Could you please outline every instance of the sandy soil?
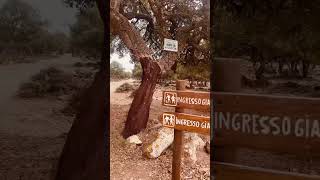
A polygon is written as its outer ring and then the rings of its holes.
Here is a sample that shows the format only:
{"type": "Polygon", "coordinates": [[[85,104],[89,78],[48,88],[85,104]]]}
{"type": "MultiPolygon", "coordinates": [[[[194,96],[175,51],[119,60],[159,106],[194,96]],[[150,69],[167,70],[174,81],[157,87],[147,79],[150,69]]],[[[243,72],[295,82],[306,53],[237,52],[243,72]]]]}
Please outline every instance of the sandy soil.
{"type": "MultiPolygon", "coordinates": [[[[143,154],[143,147],[154,140],[158,130],[161,125],[157,118],[163,111],[172,111],[175,109],[163,107],[161,104],[162,89],[158,88],[153,97],[153,101],[151,107],[149,121],[146,129],[138,134],[144,145],[138,146],[129,144],[122,138],[120,134],[123,128],[130,105],[129,103],[125,105],[121,102],[124,97],[127,98],[130,93],[116,93],[112,91],[111,101],[110,144],[110,160],[111,180],[162,180],[171,179],[172,148],[167,149],[158,159],[148,159],[143,154]]],[[[198,155],[198,161],[192,165],[184,160],[182,167],[182,175],[183,179],[203,179],[201,180],[209,179],[210,163],[210,158],[209,154],[199,150],[198,155]]],[[[115,89],[116,86],[121,85],[124,81],[120,82],[114,83],[111,84],[111,89],[115,89]]],[[[209,137],[203,137],[204,139],[209,140],[209,137]]],[[[132,98],[125,101],[132,101],[132,98]]]]}
{"type": "Polygon", "coordinates": [[[65,55],[60,57],[47,59],[43,59],[34,63],[3,65],[0,66],[0,81],[1,85],[0,92],[0,180],[48,180],[52,178],[54,173],[55,165],[57,161],[65,140],[65,136],[71,126],[71,119],[56,112],[63,107],[65,102],[60,101],[56,99],[36,99],[28,100],[17,98],[15,94],[19,88],[20,84],[28,80],[32,75],[37,73],[42,69],[52,66],[61,67],[65,69],[70,69],[74,63],[80,61],[80,59],[71,57],[70,55],[65,55]]]}
{"type": "MultiPolygon", "coordinates": [[[[65,140],[66,134],[71,126],[72,118],[64,116],[58,111],[64,106],[66,102],[56,99],[39,99],[25,100],[14,97],[21,83],[27,81],[32,75],[49,66],[57,66],[67,70],[72,69],[73,64],[81,60],[70,55],[65,55],[57,58],[44,59],[33,63],[2,65],[0,67],[0,81],[1,85],[0,92],[0,180],[51,180],[54,174],[54,170],[65,140]]],[[[163,89],[158,86],[154,94],[147,128],[138,135],[143,142],[143,146],[130,145],[120,136],[132,100],[129,93],[116,93],[115,89],[125,82],[134,83],[133,79],[123,81],[111,82],[111,117],[110,128],[110,163],[111,179],[116,180],[152,180],[163,180],[171,178],[172,148],[167,149],[158,159],[149,159],[142,155],[142,151],[145,145],[151,142],[155,137],[158,130],[161,126],[157,118],[163,111],[173,111],[173,109],[161,106],[161,93],[163,89]]],[[[312,174],[319,174],[320,170],[320,161],[307,159],[297,160],[293,157],[272,154],[265,152],[259,152],[243,149],[238,152],[238,162],[242,164],[296,172],[302,172],[312,174]]],[[[209,179],[210,156],[204,152],[199,150],[198,155],[198,161],[192,165],[186,162],[182,165],[183,169],[183,179],[209,179]]],[[[307,82],[320,85],[320,69],[318,72],[318,78],[307,82]]],[[[287,89],[280,91],[279,94],[287,93],[287,89]]],[[[255,93],[260,92],[256,90],[249,90],[255,93]]],[[[209,140],[208,136],[202,139],[209,140]]],[[[265,89],[262,93],[268,92],[265,89]]]]}
{"type": "Polygon", "coordinates": [[[50,116],[51,110],[55,108],[51,106],[59,107],[62,103],[50,103],[54,100],[32,99],[34,100],[23,100],[15,97],[17,91],[20,85],[25,82],[34,74],[38,73],[42,69],[53,66],[65,69],[71,68],[74,63],[80,61],[80,59],[71,57],[70,55],[65,55],[58,58],[46,60],[43,60],[33,64],[17,64],[2,66],[0,66],[0,78],[1,86],[6,88],[0,88],[0,132],[30,136],[53,136],[58,135],[62,132],[60,130],[56,131],[55,129],[63,128],[68,129],[65,125],[63,120],[56,120],[46,119],[50,116]]]}
{"type": "MultiPolygon", "coordinates": [[[[72,117],[67,117],[58,112],[63,108],[66,103],[64,99],[60,100],[56,98],[50,99],[46,98],[36,99],[21,99],[15,96],[20,85],[28,80],[33,75],[50,66],[60,67],[64,70],[73,70],[73,64],[81,59],[71,57],[70,55],[65,55],[57,58],[44,59],[31,63],[3,65],[0,66],[0,81],[3,88],[0,89],[0,180],[49,180],[53,179],[57,162],[65,141],[66,135],[72,124],[72,117]]],[[[148,159],[141,155],[143,146],[131,146],[125,143],[120,134],[131,102],[130,93],[115,93],[116,88],[125,82],[134,83],[133,79],[123,81],[111,82],[111,110],[112,116],[111,127],[111,171],[112,179],[170,179],[171,163],[172,150],[168,149],[160,158],[153,160],[148,159]]],[[[160,103],[161,97],[161,91],[159,88],[155,93],[148,128],[139,134],[145,145],[153,139],[158,129],[153,126],[159,127],[159,123],[157,117],[161,111],[170,110],[162,107],[160,103]]],[[[194,165],[192,170],[188,165],[184,165],[184,177],[190,177],[205,176],[209,171],[209,157],[205,152],[200,152],[199,159],[203,163],[194,165]]]]}
{"type": "Polygon", "coordinates": [[[113,81],[111,82],[110,87],[110,104],[126,105],[131,104],[132,100],[129,96],[131,95],[128,93],[117,93],[115,92],[118,87],[125,83],[129,83],[134,84],[132,83],[136,80],[130,79],[127,80],[115,81],[113,81]]]}

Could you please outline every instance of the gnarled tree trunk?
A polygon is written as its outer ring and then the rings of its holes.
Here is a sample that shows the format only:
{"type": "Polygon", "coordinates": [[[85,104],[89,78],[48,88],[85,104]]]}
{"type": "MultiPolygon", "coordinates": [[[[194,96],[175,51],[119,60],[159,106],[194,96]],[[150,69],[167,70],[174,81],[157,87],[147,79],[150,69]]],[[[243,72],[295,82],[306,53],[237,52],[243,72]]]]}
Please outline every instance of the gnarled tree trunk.
{"type": "Polygon", "coordinates": [[[100,13],[101,17],[104,23],[104,41],[100,66],[100,71],[96,73],[93,83],[86,91],[81,98],[80,107],[72,126],[68,134],[58,165],[55,180],[93,180],[104,179],[105,172],[107,171],[106,162],[109,158],[104,156],[110,155],[105,151],[109,149],[106,145],[108,145],[108,140],[106,132],[109,123],[107,123],[109,119],[109,110],[108,106],[110,93],[109,74],[109,70],[110,66],[108,62],[108,53],[107,49],[109,44],[108,39],[109,36],[107,18],[108,2],[103,0],[96,0],[100,13]]]}
{"type": "Polygon", "coordinates": [[[56,177],[56,180],[80,180],[103,179],[104,171],[104,152],[105,146],[104,133],[106,129],[106,124],[108,117],[108,110],[107,106],[108,100],[108,92],[109,86],[107,81],[108,73],[105,71],[101,71],[96,74],[95,80],[92,85],[83,96],[80,109],[69,133],[58,165],[58,169],[56,177]]]}
{"type": "MultiPolygon", "coordinates": [[[[127,120],[122,135],[125,138],[138,133],[146,127],[148,121],[149,115],[150,106],[152,101],[152,97],[156,86],[157,81],[160,77],[160,75],[164,68],[162,64],[161,65],[156,61],[152,57],[152,50],[147,46],[145,41],[140,35],[140,34],[129,21],[129,19],[119,12],[120,0],[112,0],[111,3],[110,19],[111,31],[114,35],[118,35],[123,42],[130,51],[133,57],[139,61],[142,65],[143,73],[141,84],[136,93],[127,116],[127,120]]],[[[166,57],[162,58],[162,62],[167,59],[173,58],[170,56],[177,57],[173,52],[166,57]]],[[[172,62],[166,64],[170,69],[173,64],[172,62]]]]}
{"type": "Polygon", "coordinates": [[[141,84],[137,91],[135,95],[128,114],[127,119],[124,130],[123,129],[122,136],[125,138],[129,137],[132,135],[139,133],[142,129],[146,128],[149,116],[150,106],[152,101],[152,97],[156,86],[157,81],[161,74],[161,70],[159,66],[156,62],[151,59],[145,57],[140,59],[141,65],[142,65],[143,73],[141,84]]]}

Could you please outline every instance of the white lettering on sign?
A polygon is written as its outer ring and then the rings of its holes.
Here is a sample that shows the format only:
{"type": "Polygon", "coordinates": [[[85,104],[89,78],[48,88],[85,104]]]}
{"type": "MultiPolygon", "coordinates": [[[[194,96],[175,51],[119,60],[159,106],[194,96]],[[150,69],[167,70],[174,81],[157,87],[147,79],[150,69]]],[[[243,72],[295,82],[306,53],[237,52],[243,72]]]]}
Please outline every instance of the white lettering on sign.
{"type": "Polygon", "coordinates": [[[210,122],[202,122],[201,124],[201,128],[208,129],[210,129],[210,122]]]}
{"type": "Polygon", "coordinates": [[[210,129],[210,122],[201,122],[192,120],[184,119],[180,119],[176,118],[175,124],[178,125],[186,126],[189,127],[193,127],[206,129],[210,129]]]}
{"type": "Polygon", "coordinates": [[[164,38],[164,50],[168,51],[177,52],[178,52],[178,41],[170,39],[164,38]]]}
{"type": "Polygon", "coordinates": [[[195,105],[201,105],[210,106],[210,99],[195,98],[185,97],[178,97],[177,100],[178,103],[190,104],[195,105]]]}
{"type": "Polygon", "coordinates": [[[181,117],[178,115],[173,114],[169,113],[163,113],[162,118],[162,120],[163,126],[171,128],[175,128],[177,126],[181,126],[198,128],[203,129],[210,129],[210,122],[204,122],[196,120],[193,120],[193,118],[189,119],[186,117],[181,117]]]}
{"type": "Polygon", "coordinates": [[[173,92],[165,92],[164,95],[164,105],[171,106],[176,106],[177,104],[177,93],[173,92]]]}
{"type": "Polygon", "coordinates": [[[305,119],[300,118],[298,119],[294,119],[287,116],[281,117],[262,116],[257,114],[250,114],[246,113],[240,114],[241,113],[219,112],[215,112],[214,115],[215,121],[214,125],[215,129],[220,129],[224,128],[224,129],[236,131],[244,133],[252,134],[257,135],[261,134],[263,135],[286,136],[293,135],[297,137],[314,138],[320,138],[320,124],[319,120],[311,120],[307,118],[305,119]]]}
{"type": "Polygon", "coordinates": [[[200,122],[191,120],[181,119],[177,119],[176,121],[176,125],[180,125],[192,127],[200,127],[200,122]]]}

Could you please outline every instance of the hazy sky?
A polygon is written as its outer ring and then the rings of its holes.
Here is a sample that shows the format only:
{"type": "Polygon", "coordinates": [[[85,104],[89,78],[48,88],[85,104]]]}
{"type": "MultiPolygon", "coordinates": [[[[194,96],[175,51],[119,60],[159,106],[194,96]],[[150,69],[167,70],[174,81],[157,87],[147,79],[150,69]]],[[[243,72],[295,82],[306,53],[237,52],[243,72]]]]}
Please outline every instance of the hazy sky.
{"type": "MultiPolygon", "coordinates": [[[[40,12],[40,15],[49,21],[49,30],[52,31],[58,31],[69,32],[69,28],[68,25],[72,24],[76,21],[75,20],[76,9],[68,8],[63,2],[63,0],[21,0],[28,3],[40,12]]],[[[6,0],[0,0],[0,6],[2,6],[4,2],[8,1],[6,0]]]]}
{"type": "Polygon", "coordinates": [[[130,63],[130,56],[128,54],[123,57],[124,58],[119,58],[119,55],[115,53],[113,54],[111,54],[110,59],[110,64],[112,61],[116,61],[120,63],[124,67],[126,71],[132,71],[134,67],[134,64],[130,63]]]}

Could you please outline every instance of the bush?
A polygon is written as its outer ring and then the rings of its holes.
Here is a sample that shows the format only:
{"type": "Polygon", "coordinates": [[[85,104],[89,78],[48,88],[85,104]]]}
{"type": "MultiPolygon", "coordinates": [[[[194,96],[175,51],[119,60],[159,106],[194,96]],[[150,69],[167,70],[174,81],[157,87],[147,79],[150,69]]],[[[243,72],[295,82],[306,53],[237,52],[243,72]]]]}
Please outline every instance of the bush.
{"type": "Polygon", "coordinates": [[[84,88],[80,91],[74,92],[71,96],[70,98],[69,96],[68,102],[65,107],[61,110],[62,113],[67,116],[71,116],[75,115],[78,111],[80,107],[80,101],[86,89],[87,88],[84,88]]]}
{"type": "Polygon", "coordinates": [[[79,70],[75,72],[74,77],[78,82],[79,86],[79,90],[73,92],[69,98],[67,100],[68,102],[60,112],[67,116],[74,116],[78,111],[79,113],[80,103],[81,99],[85,92],[89,87],[91,85],[91,81],[93,80],[94,73],[93,73],[90,71],[81,71],[79,70]]]}
{"type": "Polygon", "coordinates": [[[18,92],[18,96],[24,98],[44,97],[45,96],[57,96],[65,94],[69,94],[72,90],[77,89],[79,89],[79,85],[73,81],[73,77],[72,74],[69,74],[62,71],[54,67],[50,67],[50,68],[42,70],[37,74],[33,76],[32,75],[31,81],[26,83],[22,84],[18,92]]]}
{"type": "Polygon", "coordinates": [[[125,83],[123,84],[115,90],[117,91],[115,92],[119,93],[128,92],[134,90],[135,90],[134,86],[128,83],[125,83]]]}
{"type": "Polygon", "coordinates": [[[99,65],[100,67],[99,63],[93,62],[77,62],[72,65],[77,68],[87,67],[95,69],[99,69],[99,65]]]}
{"type": "MultiPolygon", "coordinates": [[[[76,71],[75,69],[74,75],[75,79],[77,79],[81,81],[91,81],[94,77],[94,73],[91,71],[86,71],[77,69],[76,71]]],[[[86,84],[85,82],[84,84],[86,84]]]]}
{"type": "Polygon", "coordinates": [[[73,66],[78,68],[81,67],[85,67],[85,64],[81,62],[77,62],[73,64],[73,66]]]}
{"type": "Polygon", "coordinates": [[[308,85],[305,85],[294,82],[289,81],[289,82],[280,83],[275,85],[275,86],[270,89],[270,92],[275,93],[282,93],[298,95],[302,95],[309,94],[313,92],[313,90],[312,86],[308,85]]]}
{"type": "Polygon", "coordinates": [[[136,90],[132,91],[132,92],[129,97],[132,98],[134,98],[137,92],[137,90],[136,90]]]}

